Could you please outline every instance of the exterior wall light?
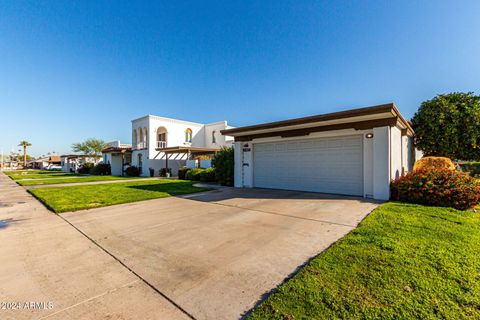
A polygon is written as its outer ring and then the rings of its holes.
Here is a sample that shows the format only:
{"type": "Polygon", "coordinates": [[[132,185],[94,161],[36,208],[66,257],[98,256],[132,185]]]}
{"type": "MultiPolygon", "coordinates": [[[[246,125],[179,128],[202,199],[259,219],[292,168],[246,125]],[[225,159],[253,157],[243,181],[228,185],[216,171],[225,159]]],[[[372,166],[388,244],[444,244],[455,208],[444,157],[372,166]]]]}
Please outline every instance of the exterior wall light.
{"type": "Polygon", "coordinates": [[[374,138],[372,137],[374,136],[373,133],[368,133],[364,136],[368,139],[374,138]]]}

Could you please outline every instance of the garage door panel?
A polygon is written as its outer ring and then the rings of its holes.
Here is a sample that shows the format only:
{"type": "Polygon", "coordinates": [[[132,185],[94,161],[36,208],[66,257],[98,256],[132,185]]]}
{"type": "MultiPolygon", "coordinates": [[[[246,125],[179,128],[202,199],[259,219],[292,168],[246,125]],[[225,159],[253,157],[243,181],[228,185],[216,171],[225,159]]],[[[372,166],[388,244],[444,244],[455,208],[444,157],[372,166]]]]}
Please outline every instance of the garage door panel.
{"type": "Polygon", "coordinates": [[[254,144],[254,186],[259,187],[297,190],[356,195],[363,195],[363,153],[362,136],[341,137],[303,140],[296,141],[254,144]]]}

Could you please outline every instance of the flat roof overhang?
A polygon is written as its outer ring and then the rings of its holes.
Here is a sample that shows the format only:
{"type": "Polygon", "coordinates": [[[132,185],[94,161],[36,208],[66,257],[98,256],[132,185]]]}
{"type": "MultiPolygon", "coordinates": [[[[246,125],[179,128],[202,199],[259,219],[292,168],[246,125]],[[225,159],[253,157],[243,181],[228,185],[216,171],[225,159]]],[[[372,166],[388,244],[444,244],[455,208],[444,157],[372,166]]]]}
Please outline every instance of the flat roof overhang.
{"type": "Polygon", "coordinates": [[[132,148],[130,147],[125,148],[119,147],[110,147],[108,148],[102,149],[102,153],[130,153],[132,152],[132,148]]]}
{"type": "Polygon", "coordinates": [[[413,136],[414,131],[410,124],[400,113],[394,103],[386,104],[356,109],[306,117],[267,123],[230,129],[221,130],[221,134],[232,136],[238,141],[248,141],[259,138],[278,136],[285,137],[304,136],[314,132],[348,129],[363,130],[385,126],[396,126],[401,129],[403,135],[413,136]]]}

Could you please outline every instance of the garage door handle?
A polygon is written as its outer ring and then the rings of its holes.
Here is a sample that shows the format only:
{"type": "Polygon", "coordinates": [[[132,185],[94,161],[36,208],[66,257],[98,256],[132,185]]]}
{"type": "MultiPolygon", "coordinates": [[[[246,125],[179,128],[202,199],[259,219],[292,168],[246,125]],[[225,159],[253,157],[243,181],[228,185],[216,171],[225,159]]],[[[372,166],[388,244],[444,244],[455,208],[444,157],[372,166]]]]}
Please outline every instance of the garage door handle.
{"type": "Polygon", "coordinates": [[[243,166],[249,166],[249,164],[247,163],[243,163],[243,166]]]}

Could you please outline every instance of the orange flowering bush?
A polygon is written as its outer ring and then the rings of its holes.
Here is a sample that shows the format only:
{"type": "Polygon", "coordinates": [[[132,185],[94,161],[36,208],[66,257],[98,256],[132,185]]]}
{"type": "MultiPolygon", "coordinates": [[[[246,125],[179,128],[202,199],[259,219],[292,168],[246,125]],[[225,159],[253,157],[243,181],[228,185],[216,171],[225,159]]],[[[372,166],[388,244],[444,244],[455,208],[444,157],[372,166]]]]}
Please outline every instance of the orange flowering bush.
{"type": "Polygon", "coordinates": [[[443,157],[425,157],[415,162],[413,170],[424,169],[442,169],[456,170],[456,168],[454,164],[449,158],[443,157]]]}
{"type": "Polygon", "coordinates": [[[478,204],[480,200],[480,183],[475,179],[464,173],[447,169],[438,169],[434,170],[422,169],[417,169],[391,182],[391,196],[392,200],[396,200],[413,203],[446,207],[452,207],[460,210],[464,210],[472,208],[478,204]]]}

